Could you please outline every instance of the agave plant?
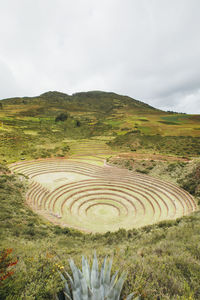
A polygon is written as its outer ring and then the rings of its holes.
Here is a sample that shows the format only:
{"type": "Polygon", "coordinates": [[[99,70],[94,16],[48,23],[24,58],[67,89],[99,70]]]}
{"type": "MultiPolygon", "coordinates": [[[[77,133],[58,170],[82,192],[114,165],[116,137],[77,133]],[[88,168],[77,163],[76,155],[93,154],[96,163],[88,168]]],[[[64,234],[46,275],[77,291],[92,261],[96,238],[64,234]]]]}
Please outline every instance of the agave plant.
{"type": "MultiPolygon", "coordinates": [[[[57,298],[59,300],[63,299],[68,300],[119,300],[121,292],[126,276],[124,271],[119,278],[118,274],[118,270],[111,278],[112,259],[107,262],[107,258],[105,258],[100,271],[98,269],[98,261],[95,253],[91,270],[87,260],[82,256],[82,271],[76,267],[74,262],[71,258],[69,262],[73,277],[73,278],[65,271],[60,274],[65,283],[65,286],[63,291],[63,295],[59,294],[57,298]],[[68,281],[71,284],[69,289],[68,281]]],[[[126,297],[126,300],[132,300],[134,295],[133,293],[126,297]]],[[[139,300],[140,296],[134,299],[139,300]]]]}

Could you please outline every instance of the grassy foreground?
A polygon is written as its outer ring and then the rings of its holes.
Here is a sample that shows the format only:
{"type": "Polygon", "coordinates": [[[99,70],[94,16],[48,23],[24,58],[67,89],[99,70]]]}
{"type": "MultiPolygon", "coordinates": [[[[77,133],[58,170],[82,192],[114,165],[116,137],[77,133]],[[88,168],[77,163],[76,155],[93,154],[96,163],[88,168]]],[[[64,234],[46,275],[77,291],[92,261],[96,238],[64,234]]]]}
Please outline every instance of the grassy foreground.
{"type": "Polygon", "coordinates": [[[124,295],[134,291],[142,295],[144,299],[181,299],[200,299],[200,289],[199,285],[200,275],[199,261],[200,257],[199,237],[200,227],[200,216],[199,211],[193,215],[172,221],[163,222],[137,230],[135,229],[127,231],[121,229],[115,233],[97,234],[83,234],[71,229],[55,226],[36,215],[25,205],[24,192],[26,188],[26,184],[23,178],[10,175],[6,167],[1,167],[2,174],[0,184],[1,221],[0,225],[1,241],[1,249],[13,248],[13,258],[18,258],[17,266],[13,266],[14,274],[0,284],[0,299],[53,299],[54,295],[62,287],[57,271],[65,266],[68,270],[68,258],[72,256],[79,265],[83,253],[90,258],[95,248],[101,262],[105,255],[113,256],[114,260],[113,272],[117,269],[127,270],[128,274],[123,291],[124,295]]]}

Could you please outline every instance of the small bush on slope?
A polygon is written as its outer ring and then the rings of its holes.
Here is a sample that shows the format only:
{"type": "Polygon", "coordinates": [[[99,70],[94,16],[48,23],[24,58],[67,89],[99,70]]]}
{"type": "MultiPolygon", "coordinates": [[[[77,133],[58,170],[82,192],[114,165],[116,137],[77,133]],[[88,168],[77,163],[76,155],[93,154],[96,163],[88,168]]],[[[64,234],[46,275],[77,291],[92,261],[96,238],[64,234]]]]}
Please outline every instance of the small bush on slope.
{"type": "Polygon", "coordinates": [[[179,180],[179,183],[181,186],[183,188],[193,195],[197,197],[200,197],[200,163],[198,163],[192,171],[192,172],[187,175],[184,179],[179,180]]]}

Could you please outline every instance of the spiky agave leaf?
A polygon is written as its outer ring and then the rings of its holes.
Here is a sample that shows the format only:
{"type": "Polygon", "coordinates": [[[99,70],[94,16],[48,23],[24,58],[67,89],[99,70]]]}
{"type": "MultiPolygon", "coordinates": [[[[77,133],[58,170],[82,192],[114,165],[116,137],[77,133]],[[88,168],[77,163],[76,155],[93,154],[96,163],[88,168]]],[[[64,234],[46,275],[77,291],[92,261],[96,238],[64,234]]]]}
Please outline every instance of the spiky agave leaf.
{"type": "Polygon", "coordinates": [[[59,275],[60,273],[61,278],[64,282],[65,283],[64,290],[63,291],[65,295],[67,300],[72,300],[68,284],[66,279],[60,271],[59,270],[59,275]]]}
{"type": "Polygon", "coordinates": [[[116,271],[114,275],[112,277],[110,284],[109,290],[107,295],[107,299],[109,300],[110,299],[115,299],[115,293],[116,295],[115,290],[115,284],[117,283],[118,277],[117,279],[118,271],[116,271]]]}
{"type": "Polygon", "coordinates": [[[101,268],[100,277],[100,281],[102,285],[104,282],[104,277],[105,269],[107,258],[108,257],[105,257],[101,268]]]}
{"type": "Polygon", "coordinates": [[[73,290],[74,284],[72,277],[67,273],[69,272],[64,271],[64,273],[69,280],[70,282],[71,287],[73,290]]]}
{"type": "Polygon", "coordinates": [[[117,276],[119,272],[119,271],[118,269],[112,277],[110,284],[112,286],[116,283],[117,279],[117,276]]]}
{"type": "MultiPolygon", "coordinates": [[[[126,273],[124,271],[118,279],[118,270],[111,278],[112,258],[108,262],[106,256],[101,268],[100,273],[98,267],[98,261],[95,252],[91,271],[88,262],[86,258],[82,257],[82,273],[76,266],[72,259],[69,260],[70,267],[73,275],[73,279],[67,272],[63,272],[69,280],[71,287],[71,293],[65,278],[61,273],[61,277],[65,282],[65,287],[63,292],[66,300],[119,300],[122,288],[126,277],[126,273]]],[[[127,297],[127,300],[133,299],[133,293],[127,297]]],[[[140,296],[134,299],[139,300],[140,296]]]]}
{"type": "Polygon", "coordinates": [[[80,271],[79,269],[79,275],[81,286],[81,292],[82,290],[81,296],[81,300],[88,300],[88,288],[86,280],[84,276],[80,271]]]}
{"type": "Polygon", "coordinates": [[[108,257],[105,257],[101,268],[100,275],[100,291],[102,299],[104,299],[105,295],[104,282],[104,277],[105,269],[107,258],[108,257]]]}
{"type": "Polygon", "coordinates": [[[76,266],[73,260],[74,259],[70,259],[69,261],[70,267],[72,271],[74,282],[74,289],[75,289],[79,286],[80,286],[79,274],[79,270],[76,266]]]}
{"type": "Polygon", "coordinates": [[[115,299],[118,300],[119,300],[119,299],[123,285],[126,278],[126,275],[128,275],[124,272],[123,272],[120,277],[117,281],[114,287],[115,293],[115,299]]]}
{"type": "Polygon", "coordinates": [[[126,275],[124,272],[120,277],[120,278],[115,280],[113,285],[111,286],[110,284],[110,288],[108,292],[107,297],[106,299],[111,300],[118,300],[120,296],[121,291],[126,275]]]}
{"type": "Polygon", "coordinates": [[[110,277],[112,265],[112,259],[110,259],[109,262],[106,261],[104,273],[104,280],[103,284],[104,288],[104,296],[106,297],[108,295],[110,288],[110,277]]]}
{"type": "Polygon", "coordinates": [[[85,279],[88,287],[91,287],[90,282],[90,269],[87,259],[84,258],[84,256],[82,256],[82,272],[85,279]]]}
{"type": "Polygon", "coordinates": [[[91,284],[92,288],[99,288],[100,284],[100,278],[98,268],[98,263],[96,255],[96,252],[94,255],[93,263],[91,271],[91,284]]]}

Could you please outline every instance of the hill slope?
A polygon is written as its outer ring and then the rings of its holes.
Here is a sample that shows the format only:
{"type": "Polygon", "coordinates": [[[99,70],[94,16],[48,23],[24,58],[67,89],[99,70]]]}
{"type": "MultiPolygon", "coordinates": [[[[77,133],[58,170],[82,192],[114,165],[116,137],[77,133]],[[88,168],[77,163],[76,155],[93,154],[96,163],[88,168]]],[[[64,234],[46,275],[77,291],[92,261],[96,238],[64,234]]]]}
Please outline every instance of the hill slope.
{"type": "Polygon", "coordinates": [[[14,274],[0,285],[0,298],[9,300],[20,299],[55,299],[55,294],[61,287],[58,272],[59,268],[66,265],[69,272],[68,258],[72,257],[79,263],[82,254],[90,256],[95,248],[101,261],[105,255],[114,256],[114,270],[119,269],[127,271],[128,275],[123,292],[124,296],[134,291],[144,299],[200,299],[199,281],[200,277],[199,266],[200,250],[199,246],[200,216],[199,212],[173,221],[169,220],[139,229],[121,230],[102,234],[84,234],[73,229],[56,226],[34,213],[26,204],[25,195],[28,188],[27,176],[11,174],[6,167],[7,164],[21,160],[26,161],[39,158],[69,157],[74,161],[95,162],[94,166],[97,170],[100,163],[111,169],[105,162],[135,171],[139,177],[143,173],[177,184],[191,193],[199,201],[199,160],[194,160],[193,156],[199,157],[200,141],[200,116],[162,112],[139,101],[112,93],[95,92],[78,93],[71,96],[56,92],[48,92],[36,97],[11,98],[0,101],[0,147],[0,248],[8,250],[13,247],[13,260],[17,256],[17,265],[13,266],[14,274]],[[187,154],[187,158],[176,158],[187,154]]]}
{"type": "Polygon", "coordinates": [[[95,91],[76,93],[71,96],[66,94],[54,91],[55,92],[47,92],[39,96],[33,97],[11,98],[2,100],[2,104],[6,109],[10,109],[13,115],[34,116],[45,116],[56,115],[57,111],[65,110],[69,112],[70,114],[79,113],[83,114],[92,113],[97,116],[107,115],[111,115],[113,113],[121,113],[125,111],[138,112],[152,112],[159,111],[154,108],[140,101],[131,98],[126,96],[122,96],[114,93],[103,92],[99,91],[95,91]],[[14,105],[16,109],[15,111],[10,107],[14,105]]]}
{"type": "Polygon", "coordinates": [[[200,135],[200,115],[193,115],[179,114],[160,111],[140,101],[131,98],[127,96],[122,96],[117,94],[98,91],[93,91],[73,94],[72,96],[58,92],[48,92],[36,97],[29,97],[5,99],[0,101],[0,159],[12,162],[22,158],[29,159],[42,157],[59,156],[66,156],[68,150],[71,145],[69,140],[99,138],[103,139],[104,143],[110,141],[109,146],[118,151],[125,151],[148,152],[184,156],[194,156],[199,155],[200,135]]]}

